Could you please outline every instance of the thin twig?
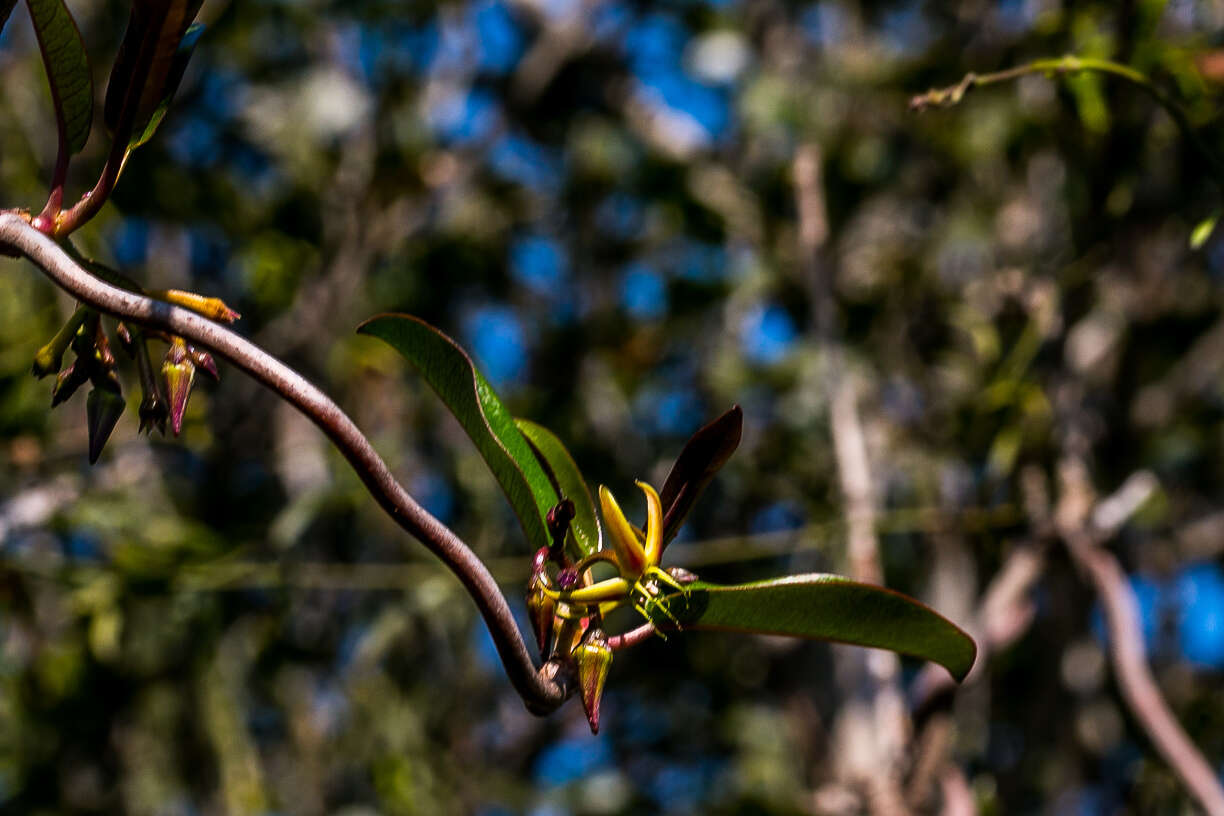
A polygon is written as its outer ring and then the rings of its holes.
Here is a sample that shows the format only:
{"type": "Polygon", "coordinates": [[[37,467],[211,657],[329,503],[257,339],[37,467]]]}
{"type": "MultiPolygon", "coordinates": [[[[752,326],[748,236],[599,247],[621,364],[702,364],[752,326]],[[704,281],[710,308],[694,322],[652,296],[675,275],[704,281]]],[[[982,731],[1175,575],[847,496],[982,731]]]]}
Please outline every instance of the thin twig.
{"type": "Polygon", "coordinates": [[[229,329],[188,310],[117,288],[94,277],[72,260],[62,248],[15,213],[0,213],[0,246],[7,246],[28,258],[62,289],[92,308],[131,323],[181,336],[229,361],[298,409],[320,428],[346,458],[376,501],[401,527],[417,538],[455,573],[474,600],[487,625],[512,684],[531,711],[542,714],[557,709],[573,689],[568,673],[555,663],[547,663],[537,671],[506,600],[486,566],[467,545],[407,493],[360,430],[333,400],[287,365],[229,329]]]}
{"type": "MultiPolygon", "coordinates": [[[[1136,720],[1203,810],[1211,816],[1224,816],[1224,788],[1211,766],[1177,721],[1156,684],[1146,659],[1138,601],[1117,558],[1101,545],[1116,531],[1117,526],[1100,526],[1106,524],[1119,525],[1135,511],[1157,487],[1156,479],[1148,472],[1135,473],[1115,495],[1119,506],[1111,507],[1103,501],[1091,516],[1084,512],[1059,512],[1058,531],[1075,563],[1091,581],[1103,606],[1109,635],[1108,652],[1123,698],[1136,720]]],[[[1086,467],[1081,461],[1072,459],[1063,464],[1064,504],[1085,509],[1091,504],[1075,494],[1091,494],[1086,467]]]]}
{"type": "Polygon", "coordinates": [[[1011,81],[1029,75],[1039,74],[1051,77],[1090,72],[1117,77],[1142,89],[1170,114],[1185,136],[1211,167],[1217,183],[1224,189],[1224,163],[1207,145],[1198,134],[1181,104],[1143,73],[1129,66],[1104,59],[1067,55],[1062,57],[1041,59],[1004,70],[984,74],[968,73],[960,82],[944,88],[928,90],[911,98],[909,108],[913,111],[922,111],[932,107],[948,107],[959,103],[967,92],[975,88],[1011,81]]]}

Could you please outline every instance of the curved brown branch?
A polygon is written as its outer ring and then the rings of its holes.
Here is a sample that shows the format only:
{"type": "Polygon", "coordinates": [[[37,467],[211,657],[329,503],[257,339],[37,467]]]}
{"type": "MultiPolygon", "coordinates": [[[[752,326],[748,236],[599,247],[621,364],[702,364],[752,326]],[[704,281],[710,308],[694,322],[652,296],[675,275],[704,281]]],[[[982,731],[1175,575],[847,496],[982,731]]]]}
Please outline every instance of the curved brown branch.
{"type": "Polygon", "coordinates": [[[1130,711],[1205,813],[1215,816],[1224,816],[1224,786],[1202,753],[1176,719],[1156,683],[1146,657],[1138,601],[1117,558],[1102,545],[1158,486],[1154,477],[1145,471],[1133,475],[1115,494],[1092,509],[1086,465],[1072,457],[1061,467],[1065,493],[1056,520],[1057,533],[1064,541],[1073,560],[1091,582],[1100,599],[1108,630],[1108,651],[1119,688],[1130,711]]]}
{"type": "Polygon", "coordinates": [[[13,212],[0,212],[0,249],[11,249],[28,258],[62,289],[92,308],[132,323],[178,335],[219,355],[289,402],[315,423],[344,455],[376,501],[402,528],[416,537],[456,574],[475,602],[488,627],[512,684],[532,712],[542,715],[556,709],[574,690],[569,673],[556,663],[547,663],[537,671],[505,598],[485,564],[450,529],[420,506],[403,488],[357,426],[333,400],[291,368],[232,330],[188,310],[113,286],[86,272],[56,243],[13,212]]]}

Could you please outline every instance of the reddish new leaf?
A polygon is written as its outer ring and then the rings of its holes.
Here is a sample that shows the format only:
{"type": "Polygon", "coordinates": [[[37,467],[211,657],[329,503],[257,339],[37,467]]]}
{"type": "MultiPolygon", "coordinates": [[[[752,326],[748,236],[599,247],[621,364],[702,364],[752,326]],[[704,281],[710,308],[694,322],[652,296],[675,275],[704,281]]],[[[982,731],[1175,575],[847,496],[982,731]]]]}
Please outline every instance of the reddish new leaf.
{"type": "Polygon", "coordinates": [[[700,429],[689,439],[668,476],[660,495],[664,511],[664,545],[674,537],[700,494],[737,448],[742,434],[743,416],[742,409],[737,405],[700,429]]]}

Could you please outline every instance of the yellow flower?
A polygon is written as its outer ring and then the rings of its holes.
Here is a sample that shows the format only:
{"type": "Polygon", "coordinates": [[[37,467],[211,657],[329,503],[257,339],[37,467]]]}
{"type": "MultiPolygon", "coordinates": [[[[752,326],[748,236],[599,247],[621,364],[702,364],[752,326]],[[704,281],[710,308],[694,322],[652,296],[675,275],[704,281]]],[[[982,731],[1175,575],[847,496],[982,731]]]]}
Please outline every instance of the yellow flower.
{"type": "Polygon", "coordinates": [[[637,485],[645,494],[647,502],[647,520],[644,531],[636,528],[628,521],[610,490],[602,485],[599,490],[601,507],[612,550],[604,549],[583,560],[575,568],[580,577],[596,560],[614,563],[619,573],[617,577],[568,590],[546,589],[545,593],[558,602],[558,615],[582,617],[596,612],[604,614],[629,603],[648,620],[653,620],[652,610],[657,609],[678,625],[678,621],[660,601],[666,586],[684,592],[684,587],[659,566],[663,548],[663,513],[661,500],[656,490],[646,482],[638,481],[637,485]]]}

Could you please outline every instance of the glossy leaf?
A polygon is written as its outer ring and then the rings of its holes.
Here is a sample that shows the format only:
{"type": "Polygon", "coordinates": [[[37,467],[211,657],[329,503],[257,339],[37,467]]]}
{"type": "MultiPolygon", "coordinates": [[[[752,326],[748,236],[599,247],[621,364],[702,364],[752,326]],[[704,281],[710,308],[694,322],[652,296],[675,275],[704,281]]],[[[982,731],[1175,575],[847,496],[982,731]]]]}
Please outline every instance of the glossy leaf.
{"type": "Polygon", "coordinates": [[[735,405],[721,416],[701,428],[690,438],[670,471],[660,494],[664,510],[664,547],[676,534],[701,493],[737,448],[742,435],[743,415],[741,407],[735,405]]]}
{"type": "Polygon", "coordinates": [[[160,122],[184,72],[192,50],[204,28],[191,25],[203,0],[135,0],[128,25],[109,79],[104,109],[106,127],[113,132],[117,130],[125,110],[134,106],[129,147],[136,147],[151,137],[160,122]]]}
{"type": "Polygon", "coordinates": [[[518,517],[529,543],[534,547],[547,546],[550,542],[545,519],[548,511],[557,503],[556,492],[527,441],[489,383],[458,344],[439,330],[419,319],[409,315],[389,314],[375,317],[361,325],[357,331],[384,340],[403,355],[421,374],[458,420],[497,479],[518,517]]]}
{"type": "Polygon", "coordinates": [[[142,145],[149,141],[160,126],[180,84],[196,45],[204,32],[205,26],[201,23],[191,24],[184,34],[176,52],[167,81],[164,88],[161,102],[146,121],[142,123],[138,122],[133,132],[129,147],[133,149],[142,145]]]}
{"type": "Polygon", "coordinates": [[[570,527],[571,536],[566,541],[575,550],[571,554],[578,560],[599,550],[601,541],[601,531],[592,495],[587,484],[573,459],[559,438],[545,427],[521,418],[516,420],[516,424],[533,448],[546,472],[550,476],[559,499],[566,498],[574,503],[575,514],[570,527]]]}
{"type": "Polygon", "coordinates": [[[42,54],[55,109],[58,126],[71,155],[79,152],[87,142],[93,119],[93,86],[88,57],[82,38],[72,17],[63,0],[26,0],[42,54]]]}
{"type": "Polygon", "coordinates": [[[805,574],[740,585],[723,586],[701,582],[688,585],[688,595],[672,594],[665,599],[669,611],[687,628],[736,631],[794,636],[888,650],[939,663],[959,681],[967,675],[975,660],[976,644],[964,631],[922,603],[892,590],[828,574],[805,574]]]}

